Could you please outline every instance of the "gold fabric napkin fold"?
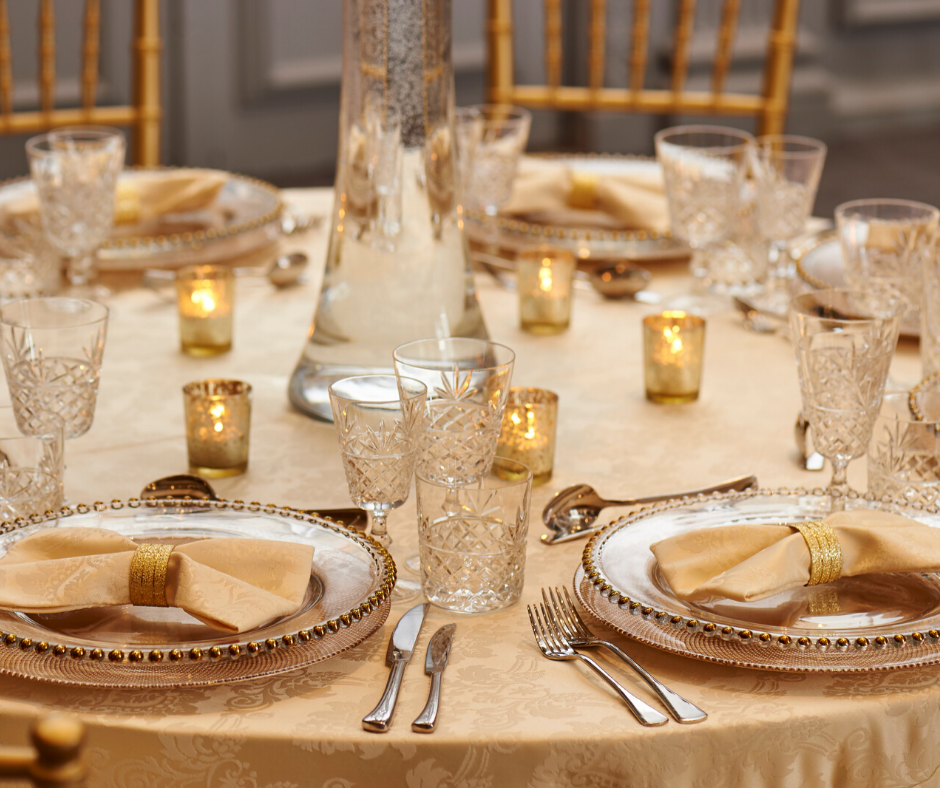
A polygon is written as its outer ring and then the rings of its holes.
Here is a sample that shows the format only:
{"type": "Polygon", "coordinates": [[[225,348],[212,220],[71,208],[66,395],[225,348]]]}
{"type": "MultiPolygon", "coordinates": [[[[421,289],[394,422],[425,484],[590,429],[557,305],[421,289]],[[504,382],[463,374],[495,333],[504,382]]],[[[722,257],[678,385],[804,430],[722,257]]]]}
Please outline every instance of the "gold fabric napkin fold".
{"type": "MultiPolygon", "coordinates": [[[[151,224],[167,215],[196,213],[210,208],[219,192],[228,180],[224,173],[212,170],[186,168],[177,170],[139,171],[131,178],[120,179],[116,191],[115,224],[151,224]]],[[[9,202],[2,208],[7,221],[38,221],[39,202],[37,194],[31,194],[20,199],[9,202]]]]}
{"type": "Polygon", "coordinates": [[[650,230],[662,232],[669,228],[669,219],[662,179],[658,173],[642,170],[603,175],[576,170],[561,162],[533,157],[522,157],[518,168],[511,198],[500,210],[503,214],[529,221],[557,226],[620,230],[650,230]]]}
{"type": "MultiPolygon", "coordinates": [[[[175,546],[166,562],[165,605],[179,607],[212,628],[234,633],[248,631],[276,618],[294,613],[303,602],[310,577],[313,546],[270,540],[224,538],[193,541],[175,546]]],[[[86,608],[132,604],[132,564],[139,543],[111,530],[92,528],[50,528],[17,541],[0,560],[0,609],[30,613],[54,613],[86,608]]]]}
{"type": "MultiPolygon", "coordinates": [[[[742,524],[695,530],[657,542],[651,548],[669,585],[677,596],[688,601],[723,598],[745,602],[756,601],[808,583],[811,575],[811,554],[804,535],[786,524],[742,524]]],[[[879,511],[858,509],[830,514],[823,522],[831,526],[842,552],[842,577],[876,573],[940,571],[940,530],[900,515],[879,511]]]]}

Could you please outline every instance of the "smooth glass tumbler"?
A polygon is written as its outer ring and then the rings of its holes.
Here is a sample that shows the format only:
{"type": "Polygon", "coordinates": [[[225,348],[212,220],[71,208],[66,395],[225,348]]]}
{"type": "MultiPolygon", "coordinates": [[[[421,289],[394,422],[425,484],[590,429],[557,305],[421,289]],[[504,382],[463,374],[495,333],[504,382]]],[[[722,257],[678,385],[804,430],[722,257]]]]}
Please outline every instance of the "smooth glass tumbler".
{"type": "Polygon", "coordinates": [[[396,375],[422,381],[428,389],[424,423],[418,439],[417,471],[426,477],[443,483],[462,484],[476,481],[488,472],[495,455],[500,426],[509,391],[515,355],[507,346],[483,340],[451,338],[421,340],[398,347],[393,353],[396,375]]]}
{"type": "Polygon", "coordinates": [[[523,330],[537,334],[555,334],[563,332],[569,327],[572,301],[572,282],[576,264],[574,254],[567,250],[544,247],[522,250],[516,258],[517,284],[519,300],[520,325],[523,330]]]}
{"type": "Polygon", "coordinates": [[[190,472],[211,478],[222,478],[241,474],[247,470],[249,458],[251,407],[251,386],[247,383],[235,380],[211,379],[188,383],[183,388],[188,457],[190,472]]]}
{"type": "Polygon", "coordinates": [[[100,245],[108,236],[113,226],[117,180],[123,167],[125,152],[124,136],[118,129],[103,127],[71,127],[56,130],[30,139],[26,144],[27,157],[40,202],[40,220],[45,238],[68,259],[68,278],[73,287],[86,288],[95,278],[95,256],[100,245]]]}
{"type": "Polygon", "coordinates": [[[99,377],[106,337],[109,311],[100,303],[74,298],[37,298],[14,301],[0,306],[0,327],[3,361],[12,402],[20,430],[27,434],[46,434],[63,422],[65,439],[84,435],[92,425],[97,401],[99,377]]]}
{"type": "Polygon", "coordinates": [[[878,498],[887,497],[901,500],[911,504],[933,506],[940,503],[940,391],[912,394],[907,392],[886,394],[875,423],[867,457],[868,492],[878,498]],[[911,396],[915,397],[915,409],[911,408],[911,396]]]}
{"type": "Polygon", "coordinates": [[[232,347],[235,283],[232,268],[208,265],[187,267],[179,270],[176,277],[179,317],[180,342],[182,351],[192,356],[200,357],[217,355],[229,351],[232,347]]]}
{"type": "Polygon", "coordinates": [[[849,491],[846,475],[848,462],[866,454],[876,417],[881,407],[885,384],[898,336],[904,305],[899,301],[863,292],[833,289],[808,293],[793,299],[790,308],[790,333],[795,347],[804,414],[810,420],[815,449],[832,463],[833,473],[829,489],[833,511],[840,510],[849,491]]]}
{"type": "Polygon", "coordinates": [[[532,477],[527,467],[515,461],[497,457],[493,463],[492,471],[472,484],[456,487],[434,481],[417,472],[416,485],[422,586],[427,600],[440,607],[460,613],[482,613],[502,608],[517,602],[523,589],[528,520],[532,477]]]}

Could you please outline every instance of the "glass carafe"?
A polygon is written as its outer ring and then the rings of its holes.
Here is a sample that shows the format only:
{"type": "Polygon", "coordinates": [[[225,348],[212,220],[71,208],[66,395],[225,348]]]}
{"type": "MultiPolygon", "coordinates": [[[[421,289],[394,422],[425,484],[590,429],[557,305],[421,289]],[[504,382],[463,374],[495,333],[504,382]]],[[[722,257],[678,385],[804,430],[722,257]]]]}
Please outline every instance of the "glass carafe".
{"type": "Polygon", "coordinates": [[[306,346],[289,385],[290,399],[297,408],[315,417],[331,421],[328,387],[334,380],[353,375],[390,372],[394,347],[423,337],[488,337],[473,288],[458,191],[454,128],[454,86],[451,55],[451,0],[343,0],[344,49],[339,146],[330,242],[319,301],[306,346]]]}

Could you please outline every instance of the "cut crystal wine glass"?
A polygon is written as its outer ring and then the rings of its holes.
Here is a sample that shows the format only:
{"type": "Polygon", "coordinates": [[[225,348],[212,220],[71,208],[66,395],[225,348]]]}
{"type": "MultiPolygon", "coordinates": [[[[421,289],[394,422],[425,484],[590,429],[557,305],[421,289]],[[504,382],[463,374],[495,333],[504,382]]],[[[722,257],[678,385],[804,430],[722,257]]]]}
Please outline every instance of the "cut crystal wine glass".
{"type": "Polygon", "coordinates": [[[882,403],[886,379],[897,340],[904,307],[900,301],[861,292],[835,289],[808,293],[793,299],[790,309],[790,329],[795,348],[804,412],[811,423],[815,449],[832,463],[833,473],[829,489],[833,511],[841,509],[849,489],[846,476],[848,462],[866,453],[875,421],[882,403]]]}
{"type": "Polygon", "coordinates": [[[88,290],[95,276],[95,258],[98,248],[112,230],[117,179],[123,167],[125,151],[124,137],[119,130],[105,127],[72,127],[58,130],[32,138],[26,144],[27,157],[40,202],[40,220],[46,240],[68,258],[68,279],[73,288],[88,290]]]}

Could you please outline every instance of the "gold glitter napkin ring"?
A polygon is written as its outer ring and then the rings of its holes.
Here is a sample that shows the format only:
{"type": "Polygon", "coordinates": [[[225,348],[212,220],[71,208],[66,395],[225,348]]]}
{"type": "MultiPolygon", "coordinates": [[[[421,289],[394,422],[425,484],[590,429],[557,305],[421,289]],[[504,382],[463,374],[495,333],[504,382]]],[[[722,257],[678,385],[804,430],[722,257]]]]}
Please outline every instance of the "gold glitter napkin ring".
{"type": "Polygon", "coordinates": [[[842,551],[837,537],[831,526],[823,521],[810,521],[789,524],[803,536],[810,554],[811,563],[809,585],[815,585],[833,582],[841,576],[843,561],[842,551]]]}
{"type": "Polygon", "coordinates": [[[131,604],[141,606],[151,606],[168,607],[166,596],[167,569],[170,555],[175,546],[149,543],[143,543],[136,548],[131,562],[129,585],[131,604]]]}
{"type": "Polygon", "coordinates": [[[567,202],[570,207],[579,209],[590,210],[594,209],[596,205],[598,177],[596,173],[574,171],[571,175],[571,182],[567,202]]]}

